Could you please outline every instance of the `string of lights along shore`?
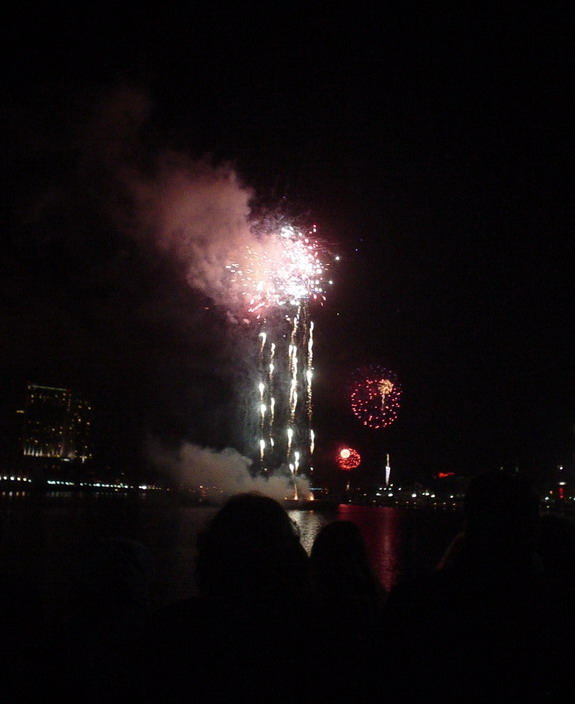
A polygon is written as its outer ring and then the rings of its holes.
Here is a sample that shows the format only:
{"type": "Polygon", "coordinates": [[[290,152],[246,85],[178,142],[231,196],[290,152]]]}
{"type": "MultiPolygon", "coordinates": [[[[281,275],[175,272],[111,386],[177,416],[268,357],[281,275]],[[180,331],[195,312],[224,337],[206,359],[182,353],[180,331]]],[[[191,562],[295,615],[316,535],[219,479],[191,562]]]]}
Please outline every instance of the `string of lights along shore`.
{"type": "Polygon", "coordinates": [[[330,260],[339,260],[339,256],[330,255],[324,243],[317,235],[317,226],[301,229],[284,220],[275,223],[265,222],[257,236],[267,244],[260,249],[251,248],[242,268],[234,262],[227,267],[229,275],[240,281],[250,317],[254,321],[252,347],[254,377],[248,390],[245,423],[248,437],[253,439],[248,448],[260,473],[265,476],[281,467],[289,468],[294,490],[294,498],[298,499],[297,478],[304,469],[312,471],[315,438],[312,401],[314,324],[311,315],[311,305],[325,301],[327,286],[333,282],[327,278],[330,260]]]}

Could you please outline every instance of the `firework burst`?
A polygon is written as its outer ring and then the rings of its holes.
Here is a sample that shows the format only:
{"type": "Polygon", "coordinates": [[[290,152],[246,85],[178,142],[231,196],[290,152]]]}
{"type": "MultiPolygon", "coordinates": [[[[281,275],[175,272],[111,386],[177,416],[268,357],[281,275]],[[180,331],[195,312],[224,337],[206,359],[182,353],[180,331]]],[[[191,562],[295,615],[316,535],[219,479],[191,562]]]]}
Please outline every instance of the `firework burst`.
{"type": "Polygon", "coordinates": [[[376,429],[387,427],[396,421],[401,398],[402,390],[397,377],[393,372],[379,365],[369,365],[358,369],[355,373],[350,396],[351,405],[353,413],[365,426],[376,429]]]}
{"type": "Polygon", "coordinates": [[[330,257],[326,245],[318,238],[316,226],[303,230],[283,220],[263,222],[253,228],[254,240],[237,253],[236,259],[226,267],[229,284],[239,301],[251,334],[255,377],[251,381],[246,420],[248,452],[254,459],[254,469],[266,475],[281,467],[289,469],[295,489],[298,476],[305,470],[311,471],[316,438],[312,425],[312,407],[314,323],[311,319],[311,308],[314,303],[322,304],[326,297],[327,279],[330,257]]]}
{"type": "Polygon", "coordinates": [[[349,471],[357,468],[361,462],[361,456],[355,449],[347,447],[340,450],[338,454],[337,461],[339,468],[345,471],[349,471]]]}
{"type": "Polygon", "coordinates": [[[297,306],[307,301],[324,301],[326,293],[327,256],[325,246],[316,236],[316,226],[306,231],[287,223],[279,223],[274,226],[256,228],[253,242],[244,246],[235,260],[226,265],[231,287],[238,291],[248,313],[260,317],[277,307],[286,306],[297,306]]]}

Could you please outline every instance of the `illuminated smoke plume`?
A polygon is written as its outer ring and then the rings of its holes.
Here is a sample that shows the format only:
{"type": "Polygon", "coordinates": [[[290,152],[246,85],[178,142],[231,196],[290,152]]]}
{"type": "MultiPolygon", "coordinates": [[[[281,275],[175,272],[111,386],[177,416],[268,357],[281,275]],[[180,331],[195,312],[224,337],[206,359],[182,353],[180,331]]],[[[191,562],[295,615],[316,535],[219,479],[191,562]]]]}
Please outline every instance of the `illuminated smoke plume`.
{"type": "MultiPolygon", "coordinates": [[[[250,474],[251,460],[232,448],[217,451],[211,448],[202,447],[185,441],[176,449],[167,449],[154,439],[150,439],[148,443],[149,459],[180,487],[194,489],[202,487],[206,495],[214,502],[223,502],[228,496],[245,491],[258,491],[278,500],[293,498],[293,478],[287,474],[277,474],[268,478],[250,474]]],[[[302,495],[309,495],[309,482],[304,476],[297,477],[298,492],[302,495]]]]}
{"type": "Polygon", "coordinates": [[[193,161],[175,153],[159,157],[153,176],[145,176],[132,171],[124,173],[135,200],[134,233],[140,240],[181,263],[187,283],[226,309],[235,310],[241,308],[241,291],[232,285],[226,267],[237,258],[237,253],[245,251],[255,240],[249,223],[251,191],[241,185],[235,172],[228,166],[213,166],[207,160],[193,161]]]}
{"type": "MultiPolygon", "coordinates": [[[[171,465],[184,471],[188,482],[216,477],[222,485],[261,482],[255,475],[266,472],[261,489],[271,491],[277,479],[283,497],[287,478],[295,492],[305,491],[304,473],[310,468],[316,438],[312,429],[313,322],[310,316],[311,303],[325,299],[326,253],[313,227],[298,227],[285,215],[256,216],[256,193],[243,182],[232,165],[153,146],[152,104],[144,93],[124,86],[61,121],[74,127],[62,149],[47,156],[62,160],[48,176],[35,203],[22,203],[24,235],[35,235],[26,252],[40,257],[32,280],[42,295],[41,283],[58,291],[50,299],[53,315],[44,314],[41,319],[63,321],[56,335],[51,328],[44,359],[52,358],[60,373],[49,377],[65,385],[73,361],[85,367],[84,376],[97,389],[111,391],[115,399],[107,416],[118,443],[123,443],[129,421],[140,448],[149,433],[180,451],[171,455],[171,465]],[[66,356],[59,347],[72,344],[66,356]]],[[[26,341],[37,326],[18,314],[26,341]]],[[[155,451],[152,456],[165,465],[166,455],[155,451]]],[[[36,321],[38,305],[28,318],[36,321]]],[[[43,148],[44,141],[36,139],[35,148],[43,148]]]]}
{"type": "Polygon", "coordinates": [[[307,301],[325,300],[326,252],[316,234],[316,229],[302,230],[280,216],[258,220],[252,212],[253,191],[242,184],[230,165],[212,165],[207,160],[191,161],[177,154],[164,154],[159,159],[152,176],[145,177],[132,172],[126,172],[136,207],[135,229],[139,237],[149,238],[154,246],[181,262],[189,285],[202,292],[232,315],[261,317],[281,306],[297,306],[307,301]]]}
{"type": "Polygon", "coordinates": [[[310,318],[309,303],[325,299],[326,252],[313,228],[302,230],[280,217],[257,221],[252,214],[253,192],[242,185],[233,169],[227,165],[213,166],[206,161],[192,162],[172,153],[159,160],[153,176],[144,177],[131,172],[129,182],[136,204],[135,230],[145,241],[179,262],[188,285],[206,295],[240,329],[233,333],[237,342],[237,389],[240,393],[236,418],[243,431],[243,451],[252,458],[251,474],[263,474],[270,482],[277,473],[291,477],[294,498],[301,498],[298,487],[303,471],[311,468],[315,437],[312,427],[313,323],[310,318]]]}

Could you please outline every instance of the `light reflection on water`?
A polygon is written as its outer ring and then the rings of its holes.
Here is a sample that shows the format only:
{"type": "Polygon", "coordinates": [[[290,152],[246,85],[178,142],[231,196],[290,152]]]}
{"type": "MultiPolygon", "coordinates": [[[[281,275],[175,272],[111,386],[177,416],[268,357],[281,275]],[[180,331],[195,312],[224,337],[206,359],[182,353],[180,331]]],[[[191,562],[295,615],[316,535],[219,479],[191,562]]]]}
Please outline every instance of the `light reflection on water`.
{"type": "MultiPolygon", "coordinates": [[[[152,588],[152,603],[158,605],[195,594],[193,572],[196,536],[218,508],[184,505],[158,496],[140,495],[84,496],[63,493],[58,496],[22,496],[0,497],[0,571],[19,573],[38,585],[43,595],[48,617],[57,619],[68,613],[73,602],[73,573],[81,543],[95,534],[122,535],[143,543],[151,551],[155,564],[155,576],[152,588]]],[[[304,548],[310,552],[316,533],[328,522],[339,519],[354,521],[362,532],[375,569],[387,591],[400,579],[433,568],[459,527],[461,518],[457,513],[362,506],[341,505],[330,509],[288,510],[289,515],[297,525],[304,548]]]]}
{"type": "Polygon", "coordinates": [[[358,506],[343,504],[336,508],[326,511],[290,511],[289,514],[299,527],[302,543],[309,553],[315,536],[322,526],[333,520],[348,520],[354,522],[361,529],[372,563],[384,586],[388,591],[400,580],[432,569],[437,563],[450,542],[460,528],[461,518],[460,513],[425,510],[413,510],[388,507],[358,506]]]}
{"type": "Polygon", "coordinates": [[[337,518],[337,509],[321,510],[323,511],[307,510],[289,510],[288,513],[290,517],[296,524],[298,528],[301,542],[309,555],[316,535],[323,526],[337,518]]]}

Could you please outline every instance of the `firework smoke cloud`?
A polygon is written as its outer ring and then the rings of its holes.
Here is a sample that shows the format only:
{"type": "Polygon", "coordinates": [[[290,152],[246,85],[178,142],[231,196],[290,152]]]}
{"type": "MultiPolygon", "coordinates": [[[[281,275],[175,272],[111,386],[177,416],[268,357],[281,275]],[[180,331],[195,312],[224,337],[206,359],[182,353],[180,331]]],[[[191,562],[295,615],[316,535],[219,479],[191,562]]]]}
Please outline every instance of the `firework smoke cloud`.
{"type": "MultiPolygon", "coordinates": [[[[154,437],[148,440],[148,453],[151,460],[180,487],[192,489],[201,488],[211,501],[216,503],[225,501],[228,497],[240,492],[255,491],[263,493],[280,501],[292,497],[292,476],[284,469],[269,477],[251,475],[250,468],[252,461],[233,448],[225,448],[221,450],[199,446],[189,442],[182,442],[177,448],[168,449],[154,437]]],[[[297,481],[298,493],[302,496],[308,496],[310,492],[310,481],[304,476],[298,476],[297,481]]]]}
{"type": "MultiPolygon", "coordinates": [[[[22,207],[22,252],[38,257],[38,252],[55,252],[39,260],[42,275],[33,282],[46,301],[39,284],[61,289],[49,298],[53,310],[42,317],[60,320],[73,334],[63,331],[47,336],[45,359],[58,360],[59,370],[47,383],[70,384],[66,374],[74,360],[84,367],[84,377],[102,388],[120,377],[128,385],[115,401],[132,399],[130,407],[118,408],[119,421],[115,425],[126,430],[130,417],[141,448],[148,448],[146,437],[152,434],[172,458],[168,464],[157,449],[148,456],[161,465],[186,466],[187,484],[194,472],[205,482],[204,467],[220,479],[254,474],[247,446],[263,442],[260,437],[244,439],[248,425],[235,412],[249,384],[252,394],[262,359],[258,334],[264,324],[272,346],[273,317],[283,325],[288,317],[293,341],[306,323],[306,353],[297,359],[294,345],[285,351],[283,365],[290,375],[292,418],[296,402],[295,384],[302,386],[298,399],[307,398],[306,414],[311,415],[311,325],[298,307],[324,298],[325,253],[313,228],[300,229],[283,216],[255,217],[256,195],[230,163],[216,163],[208,157],[194,157],[159,145],[150,120],[154,109],[146,94],[127,86],[83,104],[74,116],[59,115],[61,145],[53,170],[22,207]],[[301,371],[305,360],[309,360],[304,390],[301,371]],[[76,348],[62,351],[63,340],[76,348]]],[[[284,493],[286,472],[293,485],[304,465],[286,457],[267,469],[268,488],[274,474],[283,475],[284,493]]],[[[24,315],[17,315],[23,335],[36,328],[24,315]]],[[[283,367],[278,340],[276,377],[283,367]]],[[[246,399],[245,413],[251,412],[251,399],[246,399]]],[[[32,149],[43,149],[38,139],[32,149]]],[[[281,419],[278,396],[277,419],[281,419]]]]}
{"type": "Polygon", "coordinates": [[[278,306],[298,304],[306,300],[324,300],[325,250],[315,235],[315,227],[306,233],[280,217],[258,221],[253,216],[251,205],[255,196],[253,191],[242,184],[232,167],[226,164],[215,166],[204,160],[194,162],[174,153],[160,156],[153,176],[147,178],[131,171],[127,184],[134,198],[136,217],[133,232],[183,264],[188,285],[202,292],[231,315],[239,314],[261,316],[278,306]]]}

